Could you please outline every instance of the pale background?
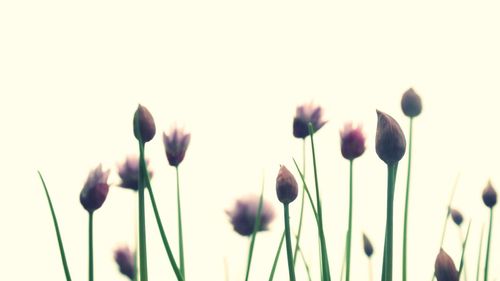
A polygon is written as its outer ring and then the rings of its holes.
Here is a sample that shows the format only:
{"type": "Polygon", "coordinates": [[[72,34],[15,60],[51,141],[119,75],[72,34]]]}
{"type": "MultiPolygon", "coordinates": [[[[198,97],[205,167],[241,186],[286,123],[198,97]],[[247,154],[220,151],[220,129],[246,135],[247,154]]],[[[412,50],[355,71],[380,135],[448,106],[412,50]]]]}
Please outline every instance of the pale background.
{"type": "MultiPolygon", "coordinates": [[[[348,120],[364,123],[368,150],[355,164],[355,193],[352,280],[367,280],[367,261],[362,252],[361,231],[366,231],[375,245],[375,278],[379,280],[385,220],[386,169],[373,150],[377,108],[394,115],[407,134],[409,122],[400,111],[400,97],[406,89],[413,86],[425,102],[422,115],[415,120],[414,156],[409,247],[409,280],[431,280],[447,199],[457,173],[461,173],[455,204],[473,223],[468,251],[470,280],[474,274],[481,224],[487,221],[487,209],[482,205],[481,193],[489,178],[500,185],[498,120],[500,47],[500,8],[496,1],[420,1],[412,4],[401,1],[313,1],[183,1],[179,2],[89,1],[1,1],[0,6],[0,80],[2,139],[0,149],[2,178],[0,255],[3,280],[65,280],[49,210],[36,170],[42,170],[55,203],[73,280],[87,280],[87,217],[77,198],[89,170],[100,162],[110,168],[138,148],[132,133],[132,115],[139,102],[148,107],[155,117],[159,135],[145,148],[156,174],[152,183],[169,239],[176,244],[175,173],[166,163],[160,133],[176,122],[192,132],[192,142],[181,170],[184,210],[187,280],[223,280],[224,257],[229,263],[230,280],[243,280],[248,242],[233,232],[224,212],[238,196],[259,191],[262,173],[266,176],[265,196],[276,206],[277,218],[270,231],[258,236],[251,280],[266,280],[283,225],[281,208],[275,198],[274,183],[279,164],[286,164],[294,173],[292,157],[301,158],[301,142],[292,137],[291,125],[296,106],[312,100],[324,107],[328,123],[317,135],[319,171],[334,281],[339,277],[347,215],[348,162],[340,157],[338,129],[348,120]]],[[[95,280],[127,280],[119,275],[111,253],[119,243],[132,243],[136,205],[133,192],[113,187],[105,204],[95,215],[95,280]]],[[[148,206],[148,247],[150,280],[174,280],[152,214],[148,206]]],[[[401,234],[406,157],[400,165],[396,194],[395,231],[395,281],[400,279],[401,234]]],[[[311,212],[307,211],[304,246],[316,277],[318,273],[316,234],[311,212]]],[[[491,279],[500,278],[499,214],[495,220],[491,267],[491,279]]],[[[451,224],[445,247],[458,264],[459,254],[457,228],[451,224]]],[[[275,280],[287,280],[286,261],[282,255],[275,280]]],[[[297,227],[298,203],[292,206],[292,223],[297,227]]],[[[306,280],[300,262],[298,280],[306,280]]],[[[118,181],[115,171],[111,180],[118,181]]]]}

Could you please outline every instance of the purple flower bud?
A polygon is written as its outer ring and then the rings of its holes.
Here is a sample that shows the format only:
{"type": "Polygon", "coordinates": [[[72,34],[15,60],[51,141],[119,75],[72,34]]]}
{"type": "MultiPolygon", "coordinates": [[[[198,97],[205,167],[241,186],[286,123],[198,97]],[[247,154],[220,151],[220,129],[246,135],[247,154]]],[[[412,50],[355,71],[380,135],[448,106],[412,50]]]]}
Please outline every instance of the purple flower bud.
{"type": "MultiPolygon", "coordinates": [[[[118,164],[118,172],[121,182],[119,186],[137,191],[138,189],[139,163],[139,157],[136,155],[129,155],[122,163],[118,164]]],[[[150,180],[153,176],[153,172],[149,166],[149,159],[145,159],[147,168],[149,174],[150,180]]]]}
{"type": "Polygon", "coordinates": [[[364,251],[367,257],[370,258],[373,254],[373,248],[372,244],[368,238],[364,233],[363,235],[363,241],[364,251]]]}
{"type": "Polygon", "coordinates": [[[398,123],[392,117],[387,114],[377,110],[378,119],[376,135],[376,152],[380,158],[388,165],[392,165],[397,163],[402,158],[405,153],[406,146],[406,142],[404,134],[401,129],[398,123]]]}
{"type": "Polygon", "coordinates": [[[460,211],[459,211],[456,209],[451,209],[450,212],[452,219],[455,224],[459,226],[462,224],[463,220],[463,216],[460,211]]]}
{"type": "Polygon", "coordinates": [[[127,246],[121,246],[114,251],[114,258],[119,268],[120,273],[121,273],[126,276],[130,279],[133,280],[135,273],[135,268],[134,255],[131,251],[127,246]]]}
{"type": "MultiPolygon", "coordinates": [[[[229,210],[226,210],[226,213],[229,217],[235,231],[239,234],[243,236],[250,236],[253,232],[257,216],[260,199],[260,197],[255,195],[248,195],[237,200],[233,209],[229,210]]],[[[271,204],[263,199],[260,220],[260,226],[258,231],[263,231],[268,230],[270,224],[274,218],[274,210],[271,204]]]]}
{"type": "Polygon", "coordinates": [[[311,103],[305,104],[297,107],[296,111],[296,115],[293,121],[293,135],[297,138],[306,138],[309,134],[308,124],[311,123],[315,132],[319,130],[326,122],[322,120],[323,109],[322,108],[311,103]]]}
{"type": "Polygon", "coordinates": [[[404,93],[404,94],[401,101],[401,106],[403,111],[406,116],[411,117],[415,117],[419,115],[421,113],[422,109],[422,104],[420,96],[411,88],[404,93]]]}
{"type": "Polygon", "coordinates": [[[278,200],[284,204],[288,204],[294,201],[298,194],[298,185],[294,177],[288,169],[283,165],[281,165],[277,176],[276,183],[276,189],[278,200]]]}
{"type": "Polygon", "coordinates": [[[443,250],[441,249],[436,259],[435,264],[435,275],[437,279],[437,281],[458,281],[458,273],[454,263],[450,256],[443,250]]]}
{"type": "Polygon", "coordinates": [[[491,181],[489,181],[487,186],[484,190],[482,194],[482,198],[484,203],[487,207],[492,208],[496,205],[497,201],[497,194],[495,190],[492,185],[491,181]]]}
{"type": "Polygon", "coordinates": [[[349,159],[347,160],[352,160],[360,156],[364,153],[365,149],[365,137],[361,125],[356,128],[353,127],[352,123],[348,123],[343,126],[345,127],[340,131],[341,145],[341,152],[344,158],[349,159]]]}
{"type": "Polygon", "coordinates": [[[134,115],[133,121],[134,135],[136,139],[145,143],[150,141],[154,137],[156,132],[156,128],[154,120],[151,114],[147,108],[141,105],[139,105],[134,115]]]}
{"type": "Polygon", "coordinates": [[[166,132],[163,134],[163,138],[167,159],[170,165],[176,167],[182,162],[185,156],[186,151],[190,142],[191,136],[189,133],[185,133],[184,130],[174,127],[167,136],[166,132]]]}
{"type": "Polygon", "coordinates": [[[85,184],[80,194],[80,201],[83,207],[90,213],[91,213],[100,208],[104,202],[108,194],[109,186],[107,182],[109,174],[109,170],[103,172],[102,165],[100,165],[90,172],[87,179],[85,184]]]}

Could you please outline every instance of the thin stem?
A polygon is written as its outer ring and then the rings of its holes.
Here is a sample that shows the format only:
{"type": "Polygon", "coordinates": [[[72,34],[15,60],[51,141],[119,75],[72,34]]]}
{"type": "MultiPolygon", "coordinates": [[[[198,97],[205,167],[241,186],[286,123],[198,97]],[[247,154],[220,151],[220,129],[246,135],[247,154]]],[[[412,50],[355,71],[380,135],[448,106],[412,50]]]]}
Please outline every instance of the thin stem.
{"type": "Polygon", "coordinates": [[[384,251],[383,268],[383,276],[382,281],[392,281],[393,249],[393,213],[394,197],[394,193],[396,173],[397,164],[393,165],[388,165],[388,180],[387,203],[386,228],[385,239],[384,251]]]}
{"type": "Polygon", "coordinates": [[[290,281],[296,281],[295,274],[293,260],[292,244],[291,239],[290,231],[289,212],[289,204],[284,204],[284,212],[285,232],[286,241],[287,257],[288,261],[289,275],[290,281]]]}
{"type": "Polygon", "coordinates": [[[274,277],[275,272],[279,258],[284,240],[285,236],[285,231],[284,231],[281,237],[279,245],[277,250],[275,256],[273,263],[273,264],[269,278],[269,281],[272,281],[274,277]]]}
{"type": "Polygon", "coordinates": [[[303,261],[306,271],[307,277],[308,275],[308,280],[311,281],[312,281],[310,270],[310,268],[307,262],[304,254],[301,248],[299,246],[299,251],[301,258],[303,261]]]}
{"type": "Polygon", "coordinates": [[[369,281],[373,281],[373,266],[371,257],[369,257],[368,260],[368,269],[369,277],[369,281]]]}
{"type": "MultiPolygon", "coordinates": [[[[460,263],[458,273],[458,278],[460,281],[460,277],[463,269],[465,275],[465,254],[467,242],[469,237],[471,222],[469,222],[465,239],[463,243],[462,244],[462,251],[460,263]]],[[[466,275],[465,278],[466,279],[467,279],[466,275]]]]}
{"type": "Polygon", "coordinates": [[[412,150],[413,128],[413,117],[410,117],[409,141],[408,152],[408,168],[406,185],[405,206],[404,217],[403,240],[403,253],[402,268],[402,272],[403,276],[402,277],[403,281],[407,281],[407,252],[408,220],[409,201],[410,187],[411,166],[412,154],[412,150]]]}
{"type": "Polygon", "coordinates": [[[260,228],[260,222],[262,210],[263,201],[264,183],[264,176],[262,179],[262,188],[259,200],[259,206],[258,204],[257,214],[254,225],[253,230],[251,237],[250,245],[248,254],[246,271],[245,280],[246,281],[248,281],[253,253],[254,248],[257,234],[260,228]]]}
{"type": "Polygon", "coordinates": [[[177,196],[178,218],[178,227],[179,251],[180,269],[181,273],[186,281],[185,276],[184,257],[183,236],[182,224],[181,207],[180,190],[179,173],[179,169],[177,165],[176,168],[176,172],[177,192],[177,196]]]}
{"type": "Polygon", "coordinates": [[[89,215],[89,239],[88,243],[89,243],[89,281],[93,281],[94,279],[93,257],[93,212],[90,212],[89,215]]]}
{"type": "MultiPolygon", "coordinates": [[[[468,227],[466,238],[464,239],[461,227],[458,227],[459,234],[461,245],[465,250],[465,245],[467,241],[468,237],[468,235],[470,227],[470,222],[469,224],[469,229],[468,227]]],[[[463,255],[463,264],[464,280],[467,281],[467,272],[466,267],[465,258],[463,255]]]]}
{"type": "MultiPolygon", "coordinates": [[[[294,255],[294,266],[295,266],[297,258],[297,256],[299,248],[302,229],[303,219],[304,210],[305,196],[305,188],[303,188],[302,192],[301,205],[299,223],[298,232],[296,241],[296,245],[294,255]]],[[[302,144],[302,156],[303,162],[302,169],[302,173],[305,178],[306,162],[306,140],[304,137],[302,144]]]]}
{"type": "Polygon", "coordinates": [[[479,281],[480,273],[480,266],[482,253],[482,249],[484,233],[484,225],[483,223],[481,230],[480,242],[479,246],[479,250],[477,263],[476,276],[476,281],[479,281]]]}
{"type": "MultiPolygon", "coordinates": [[[[346,242],[344,249],[343,259],[342,264],[341,270],[340,281],[344,280],[345,271],[346,263],[345,265],[346,261],[347,245],[347,243],[346,242]]],[[[347,241],[348,231],[346,232],[345,241],[347,241]]]]}
{"type": "Polygon", "coordinates": [[[316,209],[310,192],[305,181],[304,175],[301,172],[295,160],[296,159],[293,159],[295,166],[301,178],[303,185],[304,190],[306,193],[308,197],[310,204],[312,210],[316,221],[318,225],[319,223],[319,219],[318,214],[316,209]]]}
{"type": "Polygon", "coordinates": [[[38,171],[38,174],[42,183],[50,209],[57,238],[62,263],[65,274],[66,279],[67,281],[71,281],[70,271],[69,270],[65,254],[64,248],[60,231],[56,215],[47,187],[40,171],[38,171]]]}
{"type": "Polygon", "coordinates": [[[348,229],[346,243],[346,281],[350,281],[350,270],[351,250],[352,230],[353,200],[353,160],[350,160],[350,166],[349,181],[350,179],[349,188],[349,208],[348,229]]]}
{"type": "Polygon", "coordinates": [[[489,230],[487,243],[486,252],[485,264],[484,273],[484,281],[487,281],[488,279],[488,271],[489,263],[490,249],[492,233],[493,223],[493,208],[490,208],[490,215],[489,230]]]}
{"type": "Polygon", "coordinates": [[[139,183],[138,190],[139,222],[139,253],[140,263],[139,267],[140,271],[140,281],[148,281],[147,264],[147,257],[146,234],[145,212],[144,191],[144,170],[142,169],[142,165],[144,158],[144,152],[145,146],[144,142],[140,141],[139,140],[140,160],[139,178],[138,185],[139,183]]]}

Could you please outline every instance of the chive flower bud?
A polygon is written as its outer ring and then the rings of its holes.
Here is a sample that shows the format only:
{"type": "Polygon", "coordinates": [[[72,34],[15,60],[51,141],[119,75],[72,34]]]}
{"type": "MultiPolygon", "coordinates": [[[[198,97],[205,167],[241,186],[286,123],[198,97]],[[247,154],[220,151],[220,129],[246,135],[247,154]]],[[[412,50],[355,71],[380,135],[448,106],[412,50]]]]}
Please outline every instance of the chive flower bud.
{"type": "Polygon", "coordinates": [[[422,104],[420,96],[413,90],[415,89],[409,88],[403,95],[401,102],[401,106],[404,114],[409,117],[414,117],[419,116],[422,110],[422,104]]]}
{"type": "MultiPolygon", "coordinates": [[[[136,155],[128,155],[122,163],[118,164],[118,174],[121,180],[119,186],[125,188],[131,189],[136,191],[138,190],[139,174],[139,157],[136,155]]],[[[153,172],[149,166],[149,159],[145,159],[146,165],[149,175],[150,180],[153,176],[153,172]]]]}
{"type": "Polygon", "coordinates": [[[114,259],[117,264],[119,268],[120,273],[121,273],[126,276],[131,280],[135,279],[134,278],[135,272],[135,266],[134,255],[131,251],[127,246],[121,246],[114,251],[114,259]]]}
{"type": "Polygon", "coordinates": [[[462,224],[463,220],[463,216],[460,211],[459,211],[456,209],[451,209],[450,212],[453,222],[458,226],[460,226],[462,224]]]}
{"type": "Polygon", "coordinates": [[[141,105],[139,105],[134,115],[133,121],[134,135],[137,140],[144,142],[148,142],[154,138],[156,132],[156,128],[154,120],[151,114],[147,108],[141,105]]]}
{"type": "Polygon", "coordinates": [[[100,165],[90,172],[82,190],[80,194],[80,201],[83,207],[90,213],[91,213],[100,208],[104,202],[107,196],[109,190],[109,186],[107,182],[109,174],[109,170],[105,171],[102,169],[102,165],[100,165]]]}
{"type": "Polygon", "coordinates": [[[297,107],[296,111],[296,115],[293,121],[293,133],[294,137],[303,139],[309,136],[309,131],[308,124],[311,123],[315,132],[319,130],[326,122],[322,120],[323,110],[321,107],[317,106],[312,103],[308,103],[310,104],[305,104],[297,107]]]}
{"type": "Polygon", "coordinates": [[[450,256],[443,250],[441,249],[436,259],[435,264],[435,275],[437,279],[437,281],[458,281],[458,273],[454,263],[450,256]]]}
{"type": "Polygon", "coordinates": [[[344,128],[340,131],[341,145],[341,150],[342,156],[348,160],[352,160],[359,157],[364,153],[365,149],[365,136],[362,130],[361,125],[355,128],[352,123],[348,123],[344,125],[344,128]]]}
{"type": "Polygon", "coordinates": [[[402,130],[397,121],[387,114],[377,110],[378,119],[376,135],[376,152],[380,159],[384,161],[387,165],[391,165],[395,164],[401,160],[405,152],[406,146],[406,142],[404,134],[402,130]]]}
{"type": "Polygon", "coordinates": [[[298,185],[294,177],[288,169],[283,165],[281,165],[277,176],[276,183],[276,189],[278,200],[284,204],[288,204],[292,202],[297,198],[298,192],[298,185]]]}
{"type": "Polygon", "coordinates": [[[482,194],[482,198],[484,203],[487,207],[492,208],[496,205],[497,201],[497,194],[495,190],[492,185],[491,181],[489,181],[486,188],[484,190],[482,194]]]}
{"type": "Polygon", "coordinates": [[[365,254],[369,259],[372,256],[374,251],[373,246],[371,242],[365,234],[363,232],[363,245],[365,254]]]}
{"type": "MultiPolygon", "coordinates": [[[[233,226],[233,229],[239,234],[243,236],[248,236],[252,235],[255,225],[258,213],[258,209],[260,200],[260,197],[255,195],[249,195],[236,200],[234,207],[230,210],[226,210],[226,214],[229,216],[230,222],[233,226]]],[[[264,199],[262,205],[258,231],[264,231],[269,229],[269,226],[273,219],[275,214],[272,205],[264,199]]]]}
{"type": "Polygon", "coordinates": [[[163,135],[163,140],[166,153],[167,159],[170,165],[176,167],[182,162],[185,156],[186,151],[190,142],[191,136],[189,133],[185,133],[184,130],[174,127],[167,136],[166,132],[163,135]]]}

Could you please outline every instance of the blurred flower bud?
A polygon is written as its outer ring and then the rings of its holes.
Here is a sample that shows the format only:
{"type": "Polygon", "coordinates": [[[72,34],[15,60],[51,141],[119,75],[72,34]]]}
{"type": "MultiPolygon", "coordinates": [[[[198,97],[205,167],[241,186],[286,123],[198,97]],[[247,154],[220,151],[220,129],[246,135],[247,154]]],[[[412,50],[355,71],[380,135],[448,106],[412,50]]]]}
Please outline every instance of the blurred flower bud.
{"type": "Polygon", "coordinates": [[[109,170],[104,172],[101,165],[90,172],[87,179],[85,184],[80,194],[80,201],[83,207],[90,213],[91,213],[100,208],[104,202],[107,196],[109,188],[108,182],[109,170]]]}
{"type": "Polygon", "coordinates": [[[167,159],[170,165],[176,167],[182,162],[185,156],[186,151],[190,142],[191,136],[189,133],[185,133],[184,130],[180,129],[176,127],[172,129],[168,135],[165,132],[163,135],[163,140],[165,148],[167,159]]]}
{"type": "Polygon", "coordinates": [[[370,258],[372,255],[374,250],[372,244],[368,238],[364,233],[363,235],[363,241],[364,251],[367,257],[370,258]]]}
{"type": "Polygon", "coordinates": [[[487,187],[483,190],[482,197],[484,203],[487,207],[492,208],[496,205],[497,201],[497,194],[495,190],[492,185],[491,181],[489,181],[487,187]]]}
{"type": "Polygon", "coordinates": [[[360,156],[364,153],[365,149],[365,137],[361,125],[356,128],[353,127],[352,123],[348,123],[343,126],[345,127],[340,131],[341,145],[341,152],[344,158],[349,159],[347,160],[352,160],[360,156]]]}
{"type": "Polygon", "coordinates": [[[404,94],[401,101],[401,106],[403,111],[406,116],[411,117],[415,117],[419,115],[421,113],[422,109],[422,104],[420,96],[411,88],[404,93],[404,94]]]}
{"type": "Polygon", "coordinates": [[[134,278],[135,272],[134,255],[131,251],[127,246],[121,246],[114,251],[114,257],[115,261],[119,267],[119,272],[128,277],[131,280],[135,279],[134,278]]]}
{"type": "Polygon", "coordinates": [[[406,142],[405,137],[398,123],[392,117],[387,114],[377,110],[378,119],[376,135],[376,151],[380,159],[382,159],[387,165],[391,165],[395,164],[400,161],[403,156],[405,152],[406,146],[406,142]]]}
{"type": "MultiPolygon", "coordinates": [[[[119,186],[137,191],[138,190],[139,172],[139,157],[136,155],[129,155],[122,163],[118,164],[118,173],[121,180],[119,186]]],[[[146,165],[149,175],[150,180],[153,176],[153,172],[149,166],[149,159],[145,159],[146,165]]]]}
{"type": "Polygon", "coordinates": [[[457,209],[453,209],[453,207],[450,211],[451,216],[454,223],[459,226],[461,225],[463,221],[463,217],[461,213],[457,209]]]}
{"type": "Polygon", "coordinates": [[[326,122],[322,120],[323,109],[322,108],[311,103],[305,104],[296,108],[296,115],[293,121],[293,135],[297,138],[306,138],[309,134],[308,124],[311,123],[315,132],[319,130],[326,122]]]}
{"type": "MultiPolygon", "coordinates": [[[[253,232],[257,217],[260,197],[255,195],[249,195],[244,197],[237,200],[233,209],[229,210],[226,210],[226,214],[230,217],[230,222],[233,226],[234,230],[239,234],[243,236],[250,236],[253,232]]],[[[274,210],[271,204],[265,200],[263,200],[260,218],[260,225],[258,231],[263,231],[268,230],[270,224],[274,218],[274,210]]]]}
{"type": "Polygon", "coordinates": [[[294,177],[288,169],[283,165],[281,165],[278,174],[276,181],[276,189],[278,200],[284,204],[288,204],[294,201],[298,194],[298,185],[294,177]]]}
{"type": "Polygon", "coordinates": [[[139,105],[134,115],[133,123],[134,133],[136,139],[145,143],[150,141],[154,137],[156,132],[156,128],[154,120],[151,114],[147,108],[141,105],[139,105]]]}
{"type": "Polygon", "coordinates": [[[435,275],[437,279],[437,281],[458,281],[458,273],[454,263],[450,256],[443,250],[441,249],[436,259],[435,264],[435,275]]]}

